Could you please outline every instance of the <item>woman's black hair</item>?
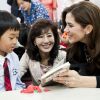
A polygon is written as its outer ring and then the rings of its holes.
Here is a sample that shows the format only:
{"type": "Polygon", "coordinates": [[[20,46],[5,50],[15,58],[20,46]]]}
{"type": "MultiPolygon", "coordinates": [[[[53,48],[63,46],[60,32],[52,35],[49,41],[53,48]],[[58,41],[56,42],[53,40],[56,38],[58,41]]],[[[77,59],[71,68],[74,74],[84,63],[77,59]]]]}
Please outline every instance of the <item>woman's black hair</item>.
{"type": "Polygon", "coordinates": [[[27,24],[22,23],[21,25],[20,23],[20,27],[19,38],[18,39],[19,43],[25,47],[26,47],[28,35],[30,29],[31,28],[26,25],[27,24]]]}
{"type": "Polygon", "coordinates": [[[22,1],[31,2],[31,0],[30,0],[24,0],[22,1]]]}
{"type": "Polygon", "coordinates": [[[42,31],[48,29],[49,30],[50,28],[53,33],[55,42],[54,45],[54,46],[50,52],[50,58],[48,62],[49,65],[53,65],[54,60],[57,56],[58,55],[59,43],[59,36],[57,30],[57,26],[52,22],[49,20],[41,19],[37,21],[33,24],[29,34],[27,47],[27,51],[28,55],[30,58],[30,59],[38,61],[41,61],[41,58],[38,48],[34,43],[35,38],[40,35],[41,35],[42,31]]]}

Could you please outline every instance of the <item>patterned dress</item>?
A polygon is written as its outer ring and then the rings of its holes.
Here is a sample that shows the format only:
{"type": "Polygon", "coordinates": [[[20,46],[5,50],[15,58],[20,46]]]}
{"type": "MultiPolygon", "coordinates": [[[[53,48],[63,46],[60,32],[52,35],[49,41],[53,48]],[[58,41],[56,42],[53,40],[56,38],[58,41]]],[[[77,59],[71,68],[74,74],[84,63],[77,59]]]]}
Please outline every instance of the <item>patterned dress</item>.
{"type": "Polygon", "coordinates": [[[43,5],[39,2],[31,2],[30,14],[29,15],[28,11],[24,11],[21,7],[21,11],[24,17],[24,23],[28,25],[32,25],[32,22],[33,24],[36,20],[41,19],[45,19],[50,20],[50,18],[46,9],[44,6],[45,5],[43,5]]]}

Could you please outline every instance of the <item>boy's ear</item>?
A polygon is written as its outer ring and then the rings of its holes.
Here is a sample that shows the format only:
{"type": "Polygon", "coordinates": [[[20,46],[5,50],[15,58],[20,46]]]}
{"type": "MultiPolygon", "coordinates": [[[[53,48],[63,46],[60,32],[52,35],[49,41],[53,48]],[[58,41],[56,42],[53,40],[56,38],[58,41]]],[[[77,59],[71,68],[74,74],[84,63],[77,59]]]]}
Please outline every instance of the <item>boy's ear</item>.
{"type": "Polygon", "coordinates": [[[90,34],[93,29],[93,26],[90,24],[85,27],[85,32],[87,35],[90,34]]]}

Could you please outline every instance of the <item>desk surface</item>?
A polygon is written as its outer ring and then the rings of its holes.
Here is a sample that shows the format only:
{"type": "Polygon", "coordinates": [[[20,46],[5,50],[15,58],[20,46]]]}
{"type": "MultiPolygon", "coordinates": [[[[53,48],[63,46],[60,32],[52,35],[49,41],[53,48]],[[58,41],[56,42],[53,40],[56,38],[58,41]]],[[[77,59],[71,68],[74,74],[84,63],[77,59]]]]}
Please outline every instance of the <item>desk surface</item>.
{"type": "Polygon", "coordinates": [[[13,91],[4,92],[0,92],[0,100],[100,100],[100,89],[96,88],[71,88],[59,87],[61,88],[57,87],[53,87],[51,91],[47,92],[37,93],[30,94],[24,93],[20,93],[20,92],[19,90],[13,91]]]}

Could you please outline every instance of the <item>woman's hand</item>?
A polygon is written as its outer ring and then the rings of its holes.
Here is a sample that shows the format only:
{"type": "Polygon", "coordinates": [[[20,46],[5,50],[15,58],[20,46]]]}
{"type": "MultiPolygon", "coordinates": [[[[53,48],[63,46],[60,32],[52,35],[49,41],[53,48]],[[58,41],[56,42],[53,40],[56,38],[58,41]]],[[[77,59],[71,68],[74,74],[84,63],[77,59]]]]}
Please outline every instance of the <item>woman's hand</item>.
{"type": "Polygon", "coordinates": [[[56,76],[55,74],[56,77],[53,78],[53,80],[59,83],[61,83],[67,86],[68,87],[78,87],[78,86],[80,83],[80,76],[77,72],[73,70],[67,70],[69,71],[64,70],[66,71],[62,73],[60,73],[56,76]]]}
{"type": "Polygon", "coordinates": [[[53,81],[55,81],[62,84],[66,85],[68,87],[96,87],[96,77],[94,76],[82,76],[78,74],[79,73],[74,70],[65,70],[65,72],[64,70],[62,74],[61,72],[58,74],[53,76],[55,76],[53,79],[53,81]]]}

